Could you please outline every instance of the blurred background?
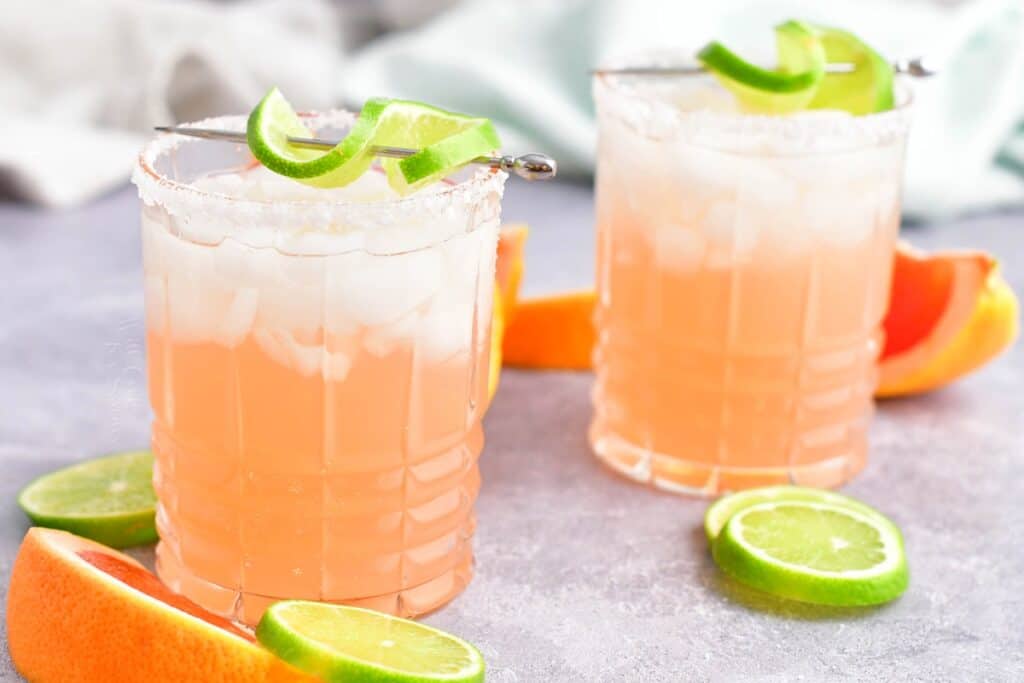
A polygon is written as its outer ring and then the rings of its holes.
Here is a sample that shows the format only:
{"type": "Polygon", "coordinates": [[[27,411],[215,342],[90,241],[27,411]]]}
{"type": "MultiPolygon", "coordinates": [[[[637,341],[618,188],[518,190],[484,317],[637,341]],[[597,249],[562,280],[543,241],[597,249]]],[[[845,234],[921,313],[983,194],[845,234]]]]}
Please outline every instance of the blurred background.
{"type": "Polygon", "coordinates": [[[45,4],[8,0],[0,4],[0,194],[9,201],[56,209],[82,205],[125,184],[134,156],[156,125],[248,111],[269,87],[277,84],[297,108],[355,107],[372,95],[408,97],[495,119],[510,152],[543,151],[558,158],[564,176],[587,182],[593,170],[595,133],[588,70],[610,56],[653,47],[693,52],[712,37],[722,39],[751,55],[771,54],[772,24],[790,17],[849,28],[891,58],[925,55],[942,65],[942,77],[916,85],[916,113],[908,165],[905,211],[912,218],[933,219],[1024,202],[1024,3],[1019,0],[683,0],[246,0],[217,2],[194,0],[48,0],[45,4]]]}

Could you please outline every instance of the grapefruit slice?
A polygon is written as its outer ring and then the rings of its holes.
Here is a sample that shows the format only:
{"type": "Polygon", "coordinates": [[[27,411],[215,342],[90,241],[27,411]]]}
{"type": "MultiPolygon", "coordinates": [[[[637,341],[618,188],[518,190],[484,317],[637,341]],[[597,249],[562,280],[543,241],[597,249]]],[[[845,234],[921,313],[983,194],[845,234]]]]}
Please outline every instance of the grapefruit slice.
{"type": "Polygon", "coordinates": [[[513,313],[523,272],[524,248],[529,231],[528,226],[520,223],[501,226],[497,248],[496,273],[496,284],[494,298],[490,355],[488,400],[492,399],[498,387],[503,360],[502,349],[505,329],[513,313]]]}
{"type": "Polygon", "coordinates": [[[1017,298],[1000,273],[997,261],[985,253],[973,251],[946,251],[927,255],[901,243],[895,255],[889,310],[884,322],[886,340],[879,362],[880,383],[876,395],[895,396],[923,392],[943,386],[986,363],[1008,347],[1016,337],[1019,327],[1017,298]]]}
{"type": "Polygon", "coordinates": [[[524,270],[524,255],[525,243],[529,234],[529,227],[521,222],[502,226],[498,244],[496,268],[496,277],[497,285],[502,297],[502,306],[506,322],[509,322],[518,299],[518,293],[524,270]]]}
{"type": "Polygon", "coordinates": [[[317,680],[287,665],[255,642],[251,635],[164,587],[155,576],[130,557],[105,546],[66,532],[36,527],[28,531],[13,565],[7,601],[8,646],[15,666],[26,679],[39,683],[74,681],[112,681],[148,683],[155,681],[310,682],[317,680]]]}
{"type": "Polygon", "coordinates": [[[591,358],[596,338],[592,320],[596,297],[593,289],[519,301],[515,304],[515,316],[507,326],[503,347],[504,361],[511,366],[539,369],[583,370],[591,368],[591,358]]]}

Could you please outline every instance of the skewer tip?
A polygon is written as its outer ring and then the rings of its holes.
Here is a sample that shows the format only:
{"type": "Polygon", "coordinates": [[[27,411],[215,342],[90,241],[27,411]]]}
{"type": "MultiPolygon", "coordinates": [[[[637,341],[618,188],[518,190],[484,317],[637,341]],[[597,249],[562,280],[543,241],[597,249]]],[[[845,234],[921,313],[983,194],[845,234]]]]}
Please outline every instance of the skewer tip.
{"type": "Polygon", "coordinates": [[[557,173],[557,163],[555,159],[546,155],[535,153],[521,155],[515,159],[513,169],[516,174],[527,180],[546,180],[555,177],[557,173]]]}
{"type": "Polygon", "coordinates": [[[905,60],[900,60],[896,65],[896,70],[916,78],[928,78],[937,75],[940,69],[934,60],[924,57],[917,57],[905,60]]]}

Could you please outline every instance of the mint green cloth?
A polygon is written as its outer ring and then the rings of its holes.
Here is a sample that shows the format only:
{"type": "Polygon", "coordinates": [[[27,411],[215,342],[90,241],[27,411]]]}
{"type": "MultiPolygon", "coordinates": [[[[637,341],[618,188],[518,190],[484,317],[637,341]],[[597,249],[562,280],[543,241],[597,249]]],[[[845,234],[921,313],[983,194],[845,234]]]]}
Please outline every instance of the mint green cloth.
{"type": "Polygon", "coordinates": [[[891,58],[925,55],[943,67],[942,75],[929,81],[914,81],[915,113],[908,153],[904,207],[907,214],[924,219],[1024,202],[1024,4],[1019,0],[982,0],[948,9],[936,4],[882,0],[831,0],[680,2],[661,0],[603,0],[568,2],[486,0],[462,5],[418,29],[385,37],[356,53],[343,67],[339,96],[354,105],[373,95],[419,98],[449,108],[490,116],[498,123],[509,151],[541,151],[556,156],[565,175],[587,175],[593,173],[596,133],[588,70],[609,57],[654,48],[696,50],[711,38],[720,38],[755,58],[771,58],[772,25],[790,17],[850,29],[891,58]]]}

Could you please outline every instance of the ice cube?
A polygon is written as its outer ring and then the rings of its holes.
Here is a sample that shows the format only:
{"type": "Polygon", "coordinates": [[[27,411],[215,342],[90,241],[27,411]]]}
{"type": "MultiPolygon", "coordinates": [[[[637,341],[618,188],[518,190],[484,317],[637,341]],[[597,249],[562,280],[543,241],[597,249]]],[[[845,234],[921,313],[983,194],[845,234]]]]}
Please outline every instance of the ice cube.
{"type": "Polygon", "coordinates": [[[180,244],[173,254],[165,254],[169,269],[166,282],[167,308],[171,334],[179,338],[191,341],[209,339],[216,335],[217,330],[231,300],[231,292],[216,282],[213,277],[212,254],[209,248],[188,244],[180,240],[175,240],[180,244]]]}
{"type": "Polygon", "coordinates": [[[326,380],[334,382],[341,382],[345,380],[352,366],[352,357],[349,353],[340,351],[328,353],[324,357],[323,375],[326,380]]]}
{"type": "Polygon", "coordinates": [[[147,271],[144,281],[145,318],[147,329],[163,332],[165,327],[167,311],[167,299],[164,276],[163,274],[150,275],[147,271]]]}
{"type": "Polygon", "coordinates": [[[254,262],[254,282],[259,288],[259,309],[255,323],[256,327],[266,329],[281,329],[309,336],[321,329],[325,314],[323,277],[317,278],[316,271],[323,272],[322,259],[310,258],[307,263],[309,283],[302,283],[295,280],[303,271],[302,266],[289,263],[289,259],[301,257],[289,257],[270,250],[260,251],[254,262]],[[293,277],[288,277],[285,273],[289,265],[293,266],[288,273],[293,277]]]}
{"type": "Polygon", "coordinates": [[[764,214],[756,209],[747,210],[746,206],[738,207],[734,202],[718,201],[712,204],[700,223],[700,228],[708,242],[708,257],[705,263],[711,268],[733,268],[750,261],[759,242],[764,214]]]}
{"type": "Polygon", "coordinates": [[[671,157],[673,164],[665,177],[693,200],[699,203],[718,197],[731,197],[737,192],[744,170],[749,164],[742,159],[725,152],[709,149],[694,145],[679,145],[671,157]]]}
{"type": "Polygon", "coordinates": [[[799,195],[797,184],[771,162],[764,159],[752,158],[742,166],[742,174],[737,180],[737,201],[744,211],[767,211],[782,210],[794,208],[798,201],[799,195]]]}
{"type": "Polygon", "coordinates": [[[254,286],[254,281],[258,274],[255,267],[258,256],[253,249],[233,239],[228,238],[212,250],[212,255],[215,276],[224,287],[237,287],[254,286]]]}
{"type": "Polygon", "coordinates": [[[390,354],[402,345],[410,347],[413,345],[420,318],[419,312],[414,310],[396,321],[368,329],[365,334],[363,340],[366,349],[374,356],[383,357],[390,354]]]}
{"type": "Polygon", "coordinates": [[[802,200],[795,205],[781,210],[765,213],[762,218],[761,237],[758,246],[766,258],[774,262],[796,258],[805,258],[813,248],[818,236],[812,225],[808,224],[803,213],[802,200]]]}
{"type": "Polygon", "coordinates": [[[219,341],[231,349],[241,343],[250,332],[256,317],[259,306],[259,292],[256,288],[247,287],[237,289],[221,322],[218,337],[219,341]]]}
{"type": "Polygon", "coordinates": [[[459,288],[450,286],[444,288],[430,303],[429,307],[422,316],[417,335],[417,342],[424,351],[435,358],[446,359],[461,352],[467,352],[472,346],[472,339],[474,335],[474,308],[477,304],[477,293],[475,288],[459,288]]]}
{"type": "Polygon", "coordinates": [[[862,191],[857,194],[818,191],[810,193],[804,200],[804,211],[809,229],[815,231],[825,243],[842,248],[854,248],[872,236],[878,224],[881,208],[877,191],[862,191]]]}
{"type": "Polygon", "coordinates": [[[707,240],[695,227],[674,223],[663,223],[654,227],[655,246],[658,264],[666,268],[678,271],[693,271],[699,269],[703,262],[707,246],[707,240]]]}
{"type": "Polygon", "coordinates": [[[300,344],[293,335],[283,329],[256,329],[253,337],[261,349],[277,362],[304,375],[311,375],[320,373],[324,350],[322,344],[310,345],[300,344]]]}
{"type": "Polygon", "coordinates": [[[340,258],[334,256],[325,274],[327,302],[333,316],[344,316],[365,326],[374,327],[395,321],[422,305],[439,291],[443,277],[441,256],[437,249],[432,248],[404,254],[385,256],[374,256],[362,253],[347,254],[340,258]]]}

